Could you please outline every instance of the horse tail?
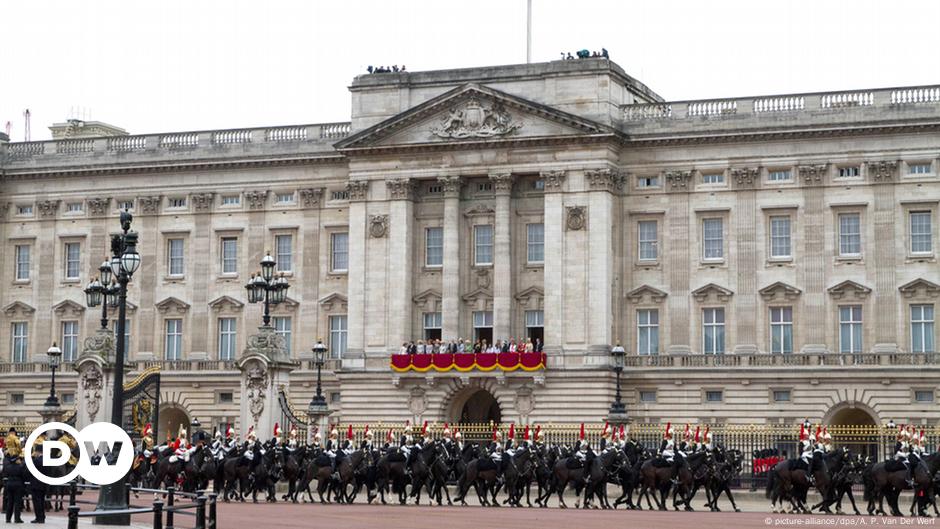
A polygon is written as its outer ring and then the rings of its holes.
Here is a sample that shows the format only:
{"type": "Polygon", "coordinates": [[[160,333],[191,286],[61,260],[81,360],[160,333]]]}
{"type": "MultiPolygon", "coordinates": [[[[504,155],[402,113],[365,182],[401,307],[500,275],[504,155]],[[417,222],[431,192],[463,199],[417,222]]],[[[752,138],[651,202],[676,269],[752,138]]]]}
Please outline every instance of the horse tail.
{"type": "Polygon", "coordinates": [[[765,496],[768,500],[772,497],[772,493],[776,484],[777,472],[775,468],[773,468],[768,472],[767,483],[765,492],[765,496]]]}

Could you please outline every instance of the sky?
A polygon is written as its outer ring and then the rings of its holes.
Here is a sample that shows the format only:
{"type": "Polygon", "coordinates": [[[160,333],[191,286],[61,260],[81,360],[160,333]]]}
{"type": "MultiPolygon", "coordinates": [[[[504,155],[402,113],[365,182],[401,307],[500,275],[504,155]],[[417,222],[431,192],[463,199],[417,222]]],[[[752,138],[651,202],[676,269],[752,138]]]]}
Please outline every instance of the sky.
{"type": "MultiPolygon", "coordinates": [[[[349,121],[350,105],[349,84],[370,65],[405,65],[411,71],[522,63],[526,61],[526,0],[383,0],[302,1],[280,0],[62,0],[5,0],[0,13],[0,125],[12,123],[11,141],[24,141],[24,109],[31,109],[33,140],[50,139],[48,125],[73,117],[103,121],[139,133],[349,121]]],[[[533,0],[532,62],[555,60],[561,51],[608,49],[612,60],[668,100],[675,100],[932,84],[940,84],[940,56],[936,36],[940,2],[931,0],[679,1],[533,0]]]]}

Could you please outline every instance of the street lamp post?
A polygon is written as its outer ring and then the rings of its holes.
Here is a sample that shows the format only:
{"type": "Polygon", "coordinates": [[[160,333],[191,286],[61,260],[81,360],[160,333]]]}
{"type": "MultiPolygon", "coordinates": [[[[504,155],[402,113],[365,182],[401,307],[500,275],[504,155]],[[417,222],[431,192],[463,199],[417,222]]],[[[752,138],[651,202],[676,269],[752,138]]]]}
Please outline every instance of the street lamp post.
{"type": "Polygon", "coordinates": [[[625,353],[624,349],[619,343],[611,349],[610,354],[611,365],[616,374],[616,388],[615,399],[610,407],[610,416],[622,416],[626,415],[626,410],[622,401],[621,388],[621,374],[624,368],[625,353]]]}
{"type": "Polygon", "coordinates": [[[314,428],[319,419],[329,413],[328,405],[322,393],[321,376],[321,371],[324,364],[327,348],[319,338],[317,342],[313,347],[314,359],[317,370],[317,381],[315,394],[309,404],[307,412],[308,414],[309,427],[314,428]]]}
{"type": "Polygon", "coordinates": [[[264,303],[263,322],[264,327],[270,327],[270,307],[286,300],[289,283],[282,273],[278,278],[274,274],[276,263],[269,253],[260,261],[261,272],[252,275],[245,286],[248,293],[249,303],[264,303]]]}
{"type": "Polygon", "coordinates": [[[55,342],[47,351],[48,359],[51,372],[51,384],[49,397],[47,399],[44,406],[48,409],[58,409],[60,405],[55,389],[55,373],[57,368],[59,367],[62,356],[62,352],[55,342]]]}

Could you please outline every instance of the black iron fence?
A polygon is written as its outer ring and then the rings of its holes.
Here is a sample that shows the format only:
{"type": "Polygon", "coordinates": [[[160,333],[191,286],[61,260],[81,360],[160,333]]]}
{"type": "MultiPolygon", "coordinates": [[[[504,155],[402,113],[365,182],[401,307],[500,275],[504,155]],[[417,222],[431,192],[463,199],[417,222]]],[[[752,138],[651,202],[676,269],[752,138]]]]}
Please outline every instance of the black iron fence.
{"type": "Polygon", "coordinates": [[[97,505],[98,502],[78,499],[79,494],[78,490],[100,490],[100,486],[72,482],[69,487],[68,529],[78,529],[79,518],[100,518],[120,516],[127,517],[144,514],[152,514],[152,529],[217,529],[217,494],[199,490],[194,493],[178,491],[171,487],[167,489],[155,489],[126,487],[128,508],[120,510],[81,510],[81,505],[97,505]],[[132,505],[130,496],[132,492],[137,493],[154,494],[154,500],[150,506],[132,505]],[[193,524],[177,525],[177,515],[183,519],[193,519],[193,524]]]}

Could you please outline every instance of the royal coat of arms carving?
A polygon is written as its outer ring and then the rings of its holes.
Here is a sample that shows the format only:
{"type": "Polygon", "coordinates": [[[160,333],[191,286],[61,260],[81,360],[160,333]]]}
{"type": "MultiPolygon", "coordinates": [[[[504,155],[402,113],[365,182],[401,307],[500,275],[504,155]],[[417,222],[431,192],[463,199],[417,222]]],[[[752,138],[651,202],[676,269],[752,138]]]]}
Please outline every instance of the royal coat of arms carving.
{"type": "Polygon", "coordinates": [[[488,108],[484,106],[475,98],[470,98],[463,108],[457,107],[452,107],[448,115],[442,118],[439,125],[431,128],[431,133],[442,138],[460,139],[469,138],[485,138],[509,134],[522,127],[522,123],[514,120],[512,116],[503,105],[497,102],[488,108]]]}

